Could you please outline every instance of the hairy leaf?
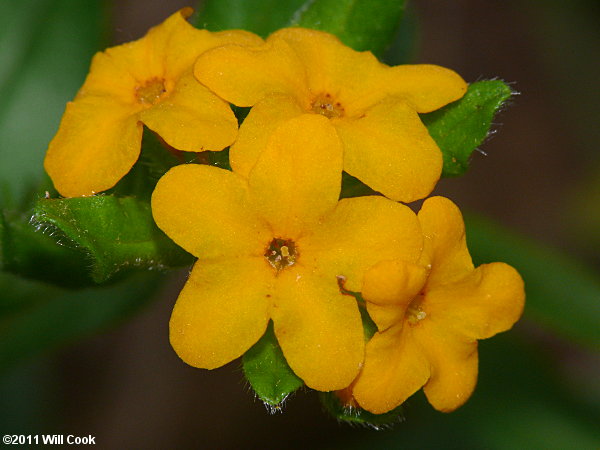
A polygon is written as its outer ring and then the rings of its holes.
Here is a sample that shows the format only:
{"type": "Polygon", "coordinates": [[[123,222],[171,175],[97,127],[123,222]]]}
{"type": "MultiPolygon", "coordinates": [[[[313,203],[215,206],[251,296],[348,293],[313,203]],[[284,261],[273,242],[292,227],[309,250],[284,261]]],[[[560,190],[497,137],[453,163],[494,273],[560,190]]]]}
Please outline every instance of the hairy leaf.
{"type": "Polygon", "coordinates": [[[188,265],[193,262],[193,257],[175,244],[157,228],[153,220],[149,204],[131,197],[120,198],[107,195],[93,197],[58,199],[41,199],[36,206],[33,219],[38,226],[53,234],[62,240],[63,245],[70,245],[88,253],[92,268],[92,278],[99,283],[104,282],[120,272],[126,272],[133,269],[144,269],[157,270],[188,265]]]}
{"type": "Polygon", "coordinates": [[[468,168],[470,156],[473,152],[485,139],[489,133],[493,118],[513,93],[509,86],[498,80],[478,82],[471,84],[463,98],[437,111],[421,115],[421,118],[443,153],[443,171],[442,175],[447,177],[462,175],[468,168]]]}

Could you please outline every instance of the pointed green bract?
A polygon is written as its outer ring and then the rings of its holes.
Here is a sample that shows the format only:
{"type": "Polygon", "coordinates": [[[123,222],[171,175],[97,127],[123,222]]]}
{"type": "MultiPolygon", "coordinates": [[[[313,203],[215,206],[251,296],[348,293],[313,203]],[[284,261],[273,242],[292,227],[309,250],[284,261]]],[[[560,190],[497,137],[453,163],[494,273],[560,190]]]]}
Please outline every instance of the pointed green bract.
{"type": "Polygon", "coordinates": [[[180,248],[158,229],[153,220],[149,204],[132,197],[119,198],[112,195],[62,199],[40,199],[34,210],[33,222],[64,243],[88,253],[93,280],[98,283],[104,282],[119,273],[122,275],[131,270],[158,270],[189,265],[193,262],[193,257],[180,248]]]}
{"type": "Polygon", "coordinates": [[[245,376],[256,394],[272,412],[280,410],[285,398],[303,385],[303,381],[297,377],[289,366],[280,348],[274,333],[271,322],[265,334],[243,357],[243,368],[245,376]]]}
{"type": "Polygon", "coordinates": [[[404,11],[405,0],[315,0],[306,2],[293,19],[292,24],[324,31],[334,34],[345,44],[358,51],[370,51],[380,57],[393,40],[404,11]]]}
{"type": "Polygon", "coordinates": [[[461,175],[468,169],[470,156],[473,152],[485,139],[488,135],[495,115],[513,94],[511,88],[503,82],[498,80],[478,82],[471,84],[463,98],[437,111],[421,115],[421,118],[443,153],[443,170],[442,175],[448,177],[461,175]]]}

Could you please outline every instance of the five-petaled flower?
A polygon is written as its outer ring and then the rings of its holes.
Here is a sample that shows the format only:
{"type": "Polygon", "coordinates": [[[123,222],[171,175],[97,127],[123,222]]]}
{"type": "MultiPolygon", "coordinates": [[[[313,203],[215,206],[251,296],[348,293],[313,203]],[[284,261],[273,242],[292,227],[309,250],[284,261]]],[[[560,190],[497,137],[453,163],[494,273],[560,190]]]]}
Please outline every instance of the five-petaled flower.
{"type": "Polygon", "coordinates": [[[187,151],[220,150],[233,143],[237,133],[237,122],[229,106],[197,82],[192,75],[192,66],[198,55],[211,48],[226,44],[256,44],[261,40],[249,32],[237,30],[213,33],[195,28],[185,20],[192,12],[192,8],[184,8],[148,32],[146,36],[136,41],[110,48],[94,56],[89,74],[74,100],[68,104],[57,133],[49,146],[44,165],[56,188],[62,195],[70,197],[88,195],[111,188],[129,171],[139,156],[143,129],[142,123],[157,133],[172,147],[187,151]]]}
{"type": "Polygon", "coordinates": [[[242,125],[230,155],[232,168],[246,176],[258,158],[270,133],[281,122],[298,115],[314,113],[327,117],[343,143],[344,152],[343,169],[391,199],[407,202],[423,198],[429,194],[440,177],[442,162],[441,153],[417,114],[430,112],[462,97],[466,90],[466,84],[456,73],[442,67],[430,65],[406,65],[391,67],[382,64],[369,52],[357,52],[345,46],[334,36],[324,32],[300,28],[286,28],[273,33],[263,45],[246,47],[231,45],[212,50],[201,55],[194,68],[196,78],[221,97],[239,106],[254,106],[242,125]]]}
{"type": "Polygon", "coordinates": [[[458,408],[469,398],[476,384],[478,368],[477,340],[487,338],[512,327],[522,313],[524,302],[524,287],[520,276],[513,268],[503,263],[490,263],[474,268],[466,245],[464,224],[459,209],[450,201],[442,197],[433,197],[426,200],[418,216],[425,237],[424,252],[418,265],[397,261],[382,261],[366,272],[363,293],[368,311],[379,329],[366,346],[365,364],[352,389],[353,396],[360,406],[374,413],[383,413],[397,406],[422,387],[430,403],[438,410],[448,412],[458,408]]]}
{"type": "Polygon", "coordinates": [[[215,167],[193,164],[174,167],[158,182],[152,198],[152,210],[157,225],[177,243],[198,258],[174,308],[170,323],[170,341],[178,355],[190,365],[210,369],[222,366],[240,356],[262,336],[271,318],[277,339],[291,368],[309,387],[324,391],[345,388],[357,376],[364,357],[364,335],[356,298],[340,292],[339,281],[350,291],[361,291],[364,272],[380,260],[399,259],[415,265],[422,252],[423,238],[416,215],[406,206],[378,196],[339,200],[342,166],[342,150],[335,131],[321,115],[304,115],[282,123],[271,136],[248,177],[215,167]]]}

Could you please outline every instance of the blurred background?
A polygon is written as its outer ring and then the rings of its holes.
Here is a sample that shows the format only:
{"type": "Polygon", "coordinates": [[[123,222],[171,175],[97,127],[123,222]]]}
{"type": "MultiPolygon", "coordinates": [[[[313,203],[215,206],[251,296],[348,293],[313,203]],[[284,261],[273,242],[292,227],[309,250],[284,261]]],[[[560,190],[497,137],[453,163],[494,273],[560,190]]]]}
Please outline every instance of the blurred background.
{"type": "MultiPolygon", "coordinates": [[[[480,386],[466,406],[449,415],[433,411],[420,392],[406,402],[403,422],[388,430],[377,431],[338,423],[324,412],[314,392],[300,391],[287,401],[282,414],[270,415],[244,382],[239,360],[215,371],[196,370],[180,361],[168,344],[168,319],[187,272],[171,276],[160,292],[149,295],[129,318],[67,343],[58,340],[48,351],[28,351],[28,358],[13,357],[0,374],[0,432],[14,434],[66,433],[95,436],[99,448],[487,448],[600,449],[600,359],[597,339],[573,331],[577,323],[562,327],[559,314],[549,319],[531,311],[512,331],[480,343],[480,386]]],[[[448,196],[464,210],[489,219],[524,238],[522,247],[542,256],[538,271],[550,271],[563,262],[597,284],[600,261],[600,108],[600,26],[600,5],[597,1],[473,0],[410,0],[398,39],[387,57],[390,62],[432,63],[452,68],[469,81],[498,78],[508,82],[517,93],[508,108],[496,117],[495,133],[474,153],[470,170],[461,178],[442,179],[436,193],[448,196]]],[[[56,129],[64,106],[83,82],[88,61],[98,48],[135,39],[182,6],[197,4],[193,1],[128,0],[101,2],[27,0],[40,13],[26,15],[35,33],[63,34],[64,52],[71,52],[76,65],[55,67],[52,50],[43,48],[45,40],[26,51],[40,54],[33,68],[24,72],[15,88],[8,89],[11,74],[2,69],[2,57],[9,57],[20,37],[6,31],[22,16],[6,15],[0,19],[0,106],[0,169],[10,182],[1,188],[23,195],[30,180],[38,176],[46,146],[56,129]],[[66,10],[73,11],[73,19],[90,7],[98,13],[85,21],[53,22],[66,10]],[[30,114],[25,107],[42,100],[49,106],[43,114],[30,114]],[[10,151],[25,145],[38,149],[25,157],[10,151]],[[68,46],[80,38],[89,41],[88,50],[68,46]]],[[[589,321],[599,314],[600,298],[588,298],[583,306],[567,295],[562,306],[567,316],[589,321]]],[[[61,328],[61,317],[39,312],[49,329],[61,328]]],[[[568,293],[578,278],[555,281],[568,293]]],[[[499,250],[496,259],[510,261],[509,249],[499,250]]],[[[14,329],[14,323],[0,320],[0,332],[14,329]]],[[[12,289],[22,281],[4,278],[12,289]]],[[[472,237],[485,244],[486,236],[472,237]]],[[[12,1],[0,0],[3,9],[12,1]]]]}

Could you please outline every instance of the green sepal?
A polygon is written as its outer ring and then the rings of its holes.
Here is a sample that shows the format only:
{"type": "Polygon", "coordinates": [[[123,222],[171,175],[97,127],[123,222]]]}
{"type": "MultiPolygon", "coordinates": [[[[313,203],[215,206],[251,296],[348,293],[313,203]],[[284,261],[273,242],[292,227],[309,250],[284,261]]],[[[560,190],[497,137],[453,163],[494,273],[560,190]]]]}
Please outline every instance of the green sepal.
{"type": "Polygon", "coordinates": [[[375,195],[378,193],[366,185],[358,179],[352,176],[345,172],[342,172],[342,184],[340,198],[348,198],[360,196],[371,195],[375,195]]]}
{"type": "Polygon", "coordinates": [[[290,368],[276,339],[271,322],[262,338],[250,349],[245,353],[242,359],[244,374],[256,394],[264,403],[271,413],[280,411],[286,398],[303,385],[303,382],[290,368]]]}
{"type": "Polygon", "coordinates": [[[504,82],[497,80],[492,80],[472,83],[463,97],[441,109],[421,116],[423,122],[443,153],[443,165],[442,176],[448,177],[461,175],[468,169],[470,156],[489,134],[493,118],[513,94],[511,88],[504,82]]]}
{"type": "Polygon", "coordinates": [[[382,414],[374,414],[357,406],[350,406],[342,404],[340,398],[333,392],[323,392],[319,394],[319,398],[326,411],[339,421],[363,425],[377,430],[389,428],[403,420],[403,409],[401,405],[386,413],[382,414]]]}
{"type": "Polygon", "coordinates": [[[334,34],[346,45],[358,51],[370,51],[379,57],[392,42],[404,12],[405,0],[315,0],[306,2],[293,19],[292,24],[324,31],[334,34]]]}
{"type": "Polygon", "coordinates": [[[54,199],[40,199],[35,207],[32,220],[37,227],[57,238],[61,243],[86,252],[89,256],[92,279],[97,283],[105,282],[117,274],[123,275],[131,270],[158,270],[189,265],[193,263],[193,257],[171,241],[154,223],[149,204],[132,197],[121,198],[110,195],[103,195],[93,197],[54,199]]]}

